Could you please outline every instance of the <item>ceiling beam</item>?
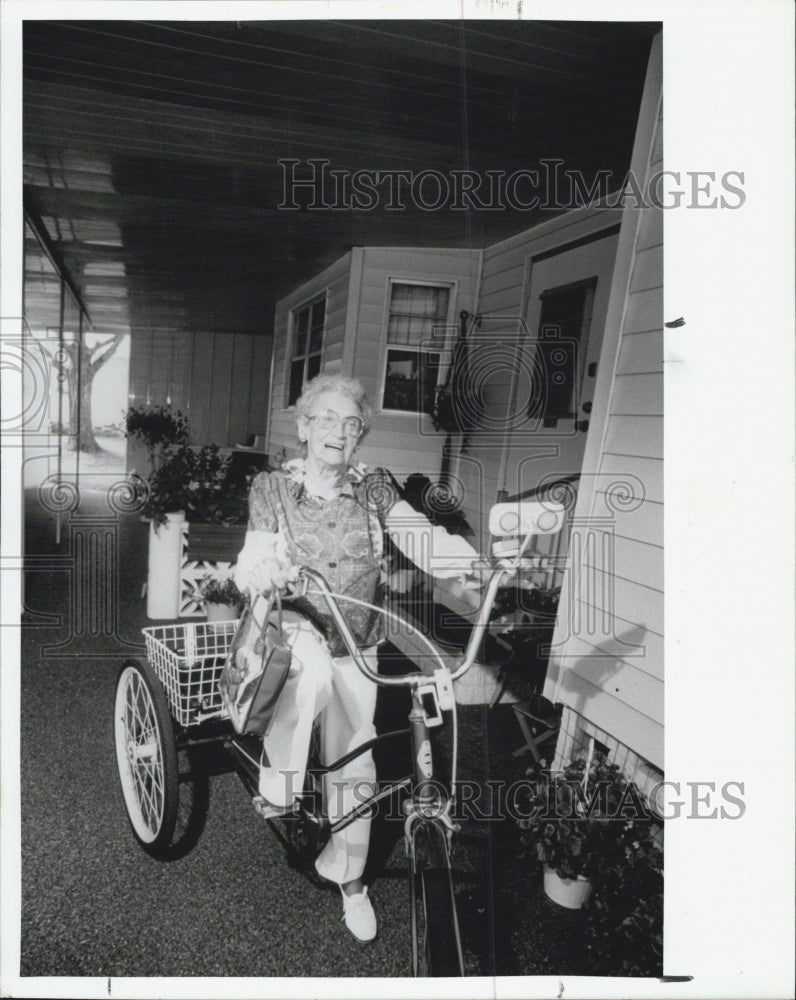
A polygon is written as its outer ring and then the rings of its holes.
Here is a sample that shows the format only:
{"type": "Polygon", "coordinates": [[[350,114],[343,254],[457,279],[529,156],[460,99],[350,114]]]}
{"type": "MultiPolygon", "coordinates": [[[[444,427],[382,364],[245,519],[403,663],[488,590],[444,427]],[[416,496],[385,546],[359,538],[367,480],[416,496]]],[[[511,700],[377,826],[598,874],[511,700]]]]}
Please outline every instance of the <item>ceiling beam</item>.
{"type": "MultiPolygon", "coordinates": [[[[209,227],[216,229],[240,231],[242,227],[252,233],[263,232],[265,226],[278,220],[285,214],[276,209],[249,203],[240,204],[203,201],[201,191],[197,191],[197,197],[170,198],[157,195],[80,190],[70,187],[52,187],[33,183],[25,186],[36,193],[44,215],[62,216],[86,222],[114,222],[120,225],[132,224],[139,227],[149,224],[161,226],[167,221],[170,226],[175,224],[205,230],[209,227]]],[[[197,187],[186,185],[186,191],[195,192],[197,187]]],[[[69,178],[69,170],[64,173],[69,178]]]]}

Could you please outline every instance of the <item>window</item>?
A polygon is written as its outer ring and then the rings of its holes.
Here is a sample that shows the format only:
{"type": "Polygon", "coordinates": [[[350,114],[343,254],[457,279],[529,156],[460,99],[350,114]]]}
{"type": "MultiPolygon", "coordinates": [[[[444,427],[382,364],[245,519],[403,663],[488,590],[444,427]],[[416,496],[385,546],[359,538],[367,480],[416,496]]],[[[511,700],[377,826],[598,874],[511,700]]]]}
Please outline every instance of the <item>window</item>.
{"type": "Polygon", "coordinates": [[[390,290],[390,300],[387,330],[387,354],[382,409],[432,414],[436,387],[441,378],[441,365],[446,336],[450,298],[450,287],[392,282],[390,290]]]}
{"type": "Polygon", "coordinates": [[[292,348],[289,373],[287,406],[293,406],[301,394],[304,384],[320,373],[325,319],[325,294],[324,296],[293,311],[292,318],[292,348]]]}
{"type": "Polygon", "coordinates": [[[529,415],[543,418],[543,426],[556,427],[558,419],[575,418],[578,407],[577,397],[589,327],[596,279],[586,280],[543,292],[537,347],[536,369],[539,374],[538,390],[531,400],[529,415]]]}

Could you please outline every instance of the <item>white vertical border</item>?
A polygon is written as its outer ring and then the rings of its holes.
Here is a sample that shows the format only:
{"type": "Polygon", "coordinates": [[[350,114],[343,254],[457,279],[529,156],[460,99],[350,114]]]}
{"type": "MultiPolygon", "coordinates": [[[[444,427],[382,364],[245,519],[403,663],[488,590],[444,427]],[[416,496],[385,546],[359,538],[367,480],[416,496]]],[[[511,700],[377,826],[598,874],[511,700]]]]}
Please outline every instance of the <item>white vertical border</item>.
{"type": "MultiPolygon", "coordinates": [[[[15,355],[11,350],[0,365],[0,410],[3,430],[0,481],[0,685],[0,762],[3,766],[0,787],[0,884],[2,888],[2,913],[0,917],[0,990],[5,992],[10,970],[18,970],[20,931],[20,721],[20,619],[22,594],[21,549],[23,517],[21,436],[6,431],[23,412],[22,373],[14,361],[23,361],[21,350],[15,355]]],[[[13,338],[22,347],[22,300],[24,219],[22,199],[21,110],[21,22],[0,8],[0,236],[0,356],[6,339],[13,338]]]]}
{"type": "Polygon", "coordinates": [[[709,789],[688,782],[743,782],[746,813],[741,819],[675,819],[666,826],[668,898],[664,941],[682,969],[695,976],[703,997],[777,997],[793,979],[793,342],[793,7],[784,3],[723,3],[675,4],[664,26],[664,161],[667,171],[696,171],[743,171],[744,205],[734,209],[683,209],[664,212],[664,319],[685,318],[685,326],[665,331],[666,777],[678,783],[684,811],[710,815],[711,808],[695,801],[709,789]]]}

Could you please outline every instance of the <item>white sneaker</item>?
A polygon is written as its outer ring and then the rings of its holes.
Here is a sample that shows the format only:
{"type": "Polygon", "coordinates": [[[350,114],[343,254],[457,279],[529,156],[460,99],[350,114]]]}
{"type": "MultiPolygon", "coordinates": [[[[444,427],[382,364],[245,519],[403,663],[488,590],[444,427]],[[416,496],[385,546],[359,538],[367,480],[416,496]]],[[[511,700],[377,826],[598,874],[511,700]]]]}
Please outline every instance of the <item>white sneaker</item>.
{"type": "Polygon", "coordinates": [[[355,938],[362,942],[372,941],[376,937],[377,929],[377,921],[372,905],[367,895],[367,887],[363,888],[362,892],[348,895],[340,888],[343,896],[343,919],[347,928],[355,938]]]}

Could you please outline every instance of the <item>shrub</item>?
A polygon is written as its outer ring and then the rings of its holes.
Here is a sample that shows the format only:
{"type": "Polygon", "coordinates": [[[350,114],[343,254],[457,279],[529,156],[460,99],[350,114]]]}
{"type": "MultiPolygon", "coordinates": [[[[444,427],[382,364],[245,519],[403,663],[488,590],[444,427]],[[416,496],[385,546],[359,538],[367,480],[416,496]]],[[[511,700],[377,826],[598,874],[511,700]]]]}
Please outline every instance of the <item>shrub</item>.
{"type": "Polygon", "coordinates": [[[244,597],[231,576],[223,578],[207,574],[199,584],[199,590],[202,602],[229,605],[239,607],[244,603],[244,597]]]}
{"type": "Polygon", "coordinates": [[[188,520],[197,523],[224,522],[225,480],[229,459],[221,456],[217,445],[208,445],[198,449],[183,445],[170,451],[147,480],[148,494],[142,513],[158,523],[164,523],[166,513],[183,510],[188,520]]]}
{"type": "Polygon", "coordinates": [[[590,974],[661,976],[662,972],[663,924],[663,855],[660,845],[660,826],[644,804],[634,783],[624,778],[618,766],[609,762],[604,753],[596,752],[587,771],[585,759],[574,759],[559,775],[541,775],[521,805],[521,841],[534,852],[537,859],[549,865],[565,879],[581,875],[593,881],[593,891],[584,913],[583,937],[590,974]]]}

